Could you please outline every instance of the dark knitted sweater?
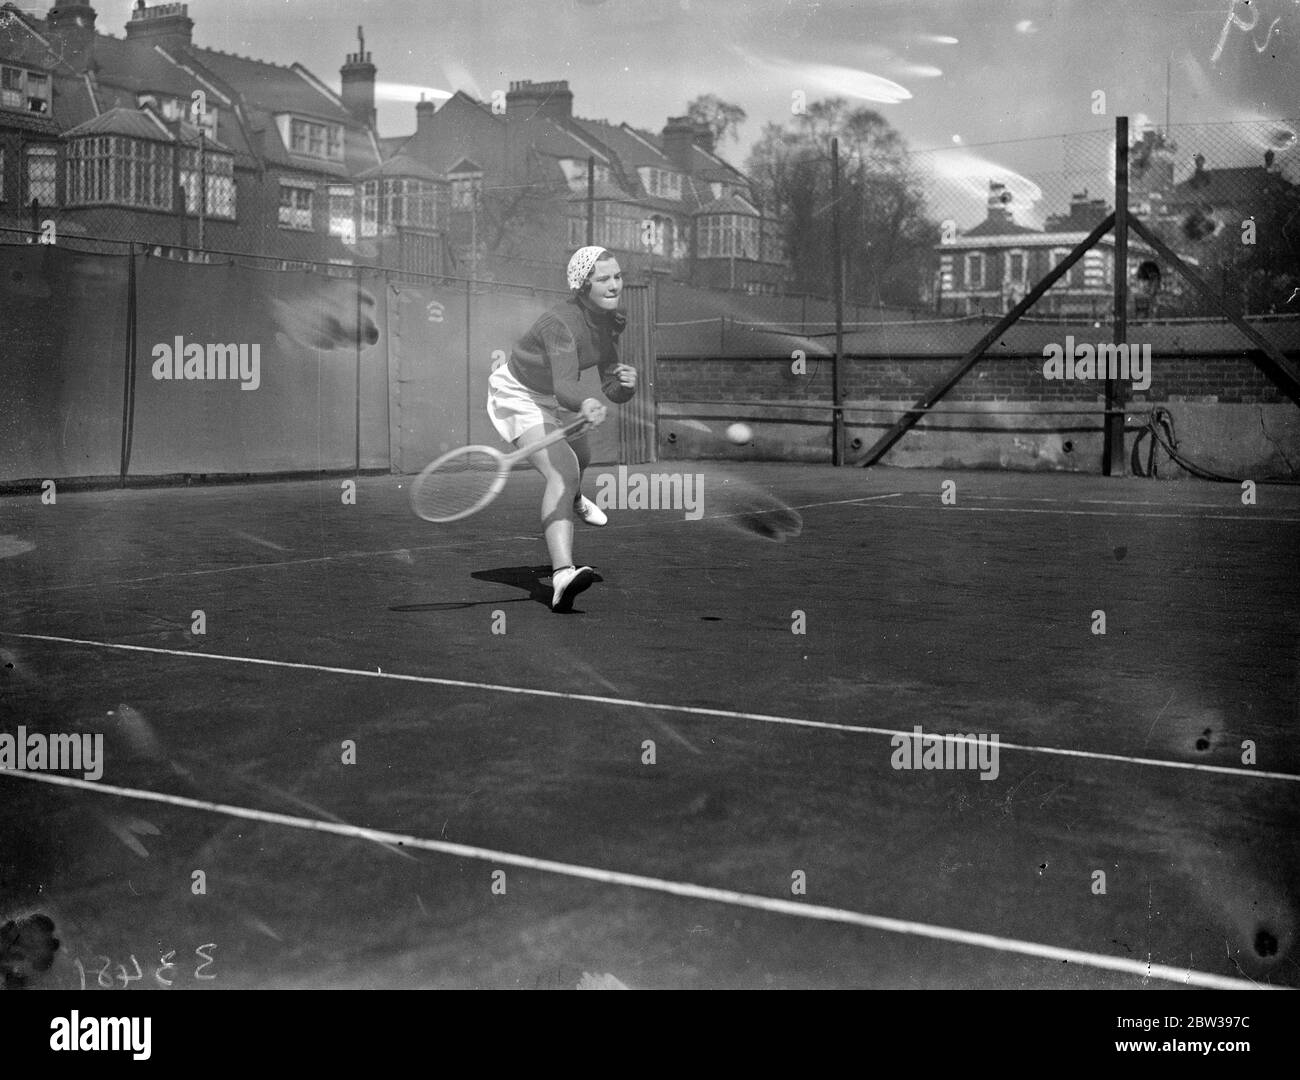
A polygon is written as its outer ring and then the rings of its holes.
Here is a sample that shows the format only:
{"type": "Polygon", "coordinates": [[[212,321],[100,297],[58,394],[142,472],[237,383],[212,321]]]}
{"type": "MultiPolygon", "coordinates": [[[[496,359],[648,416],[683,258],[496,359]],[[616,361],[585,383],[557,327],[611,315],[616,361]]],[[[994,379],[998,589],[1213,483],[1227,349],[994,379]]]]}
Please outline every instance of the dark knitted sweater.
{"type": "Polygon", "coordinates": [[[579,411],[583,400],[592,395],[578,384],[579,372],[594,366],[600,371],[602,393],[612,402],[621,403],[630,399],[635,391],[620,385],[614,369],[619,362],[618,339],[627,323],[623,312],[594,312],[587,308],[575,297],[556,305],[543,314],[513,348],[509,363],[512,374],[524,385],[537,393],[554,395],[561,406],[572,411],[579,411]]]}

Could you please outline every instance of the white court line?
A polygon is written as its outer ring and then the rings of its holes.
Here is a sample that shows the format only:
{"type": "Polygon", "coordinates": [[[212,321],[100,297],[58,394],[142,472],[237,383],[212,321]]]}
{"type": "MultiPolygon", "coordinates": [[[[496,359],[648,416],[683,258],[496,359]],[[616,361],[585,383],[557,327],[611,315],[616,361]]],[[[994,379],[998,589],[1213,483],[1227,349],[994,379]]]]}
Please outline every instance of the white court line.
{"type": "Polygon", "coordinates": [[[1062,499],[1045,497],[1005,496],[966,494],[963,498],[991,501],[1033,502],[1130,506],[1176,506],[1213,509],[1227,509],[1222,503],[1172,503],[1170,501],[1144,500],[1092,499],[1085,498],[1073,499],[1062,499]]]}
{"type": "Polygon", "coordinates": [[[1256,982],[1187,969],[930,924],[863,913],[829,906],[810,904],[571,863],[345,824],[258,810],[151,791],[123,787],[54,774],[7,770],[0,774],[94,792],[212,812],[237,818],[320,832],[565,876],[802,918],[839,923],[1060,962],[1065,962],[1196,987],[1218,989],[1266,989],[1256,982]]]}
{"type": "MultiPolygon", "coordinates": [[[[438,550],[464,542],[465,537],[455,537],[441,543],[386,550],[346,552],[334,555],[244,564],[234,566],[170,572],[130,579],[102,580],[66,584],[28,591],[32,596],[51,592],[90,588],[107,588],[166,580],[235,572],[307,565],[347,559],[395,556],[406,553],[438,550]]],[[[864,502],[898,497],[904,493],[891,493],[843,500],[805,504],[788,509],[799,509],[864,502]]],[[[780,512],[779,508],[766,511],[743,511],[738,513],[705,515],[703,519],[731,517],[780,512]]],[[[640,528],[643,522],[630,524],[607,526],[613,529],[640,528]]],[[[534,537],[514,537],[523,540],[539,540],[541,535],[534,537]]],[[[661,523],[685,519],[667,519],[661,523]]]]}
{"type": "Polygon", "coordinates": [[[130,579],[73,583],[34,590],[36,594],[85,588],[103,588],[152,582],[174,578],[183,578],[252,570],[273,569],[282,567],[306,565],[344,559],[392,556],[421,551],[433,551],[465,542],[465,537],[450,538],[444,543],[413,546],[396,549],[373,551],[345,552],[334,555],[264,562],[195,570],[178,571],[130,579]]]}
{"type": "Polygon", "coordinates": [[[1115,511],[1067,510],[1013,507],[976,507],[957,505],[943,505],[937,502],[920,505],[880,503],[885,508],[901,510],[927,510],[1002,513],[1036,514],[1082,516],[1105,516],[1121,518],[1173,518],[1197,520],[1219,520],[1261,522],[1276,522],[1300,524],[1300,518],[1289,518],[1260,515],[1193,514],[1141,512],[1137,513],[1123,513],[1115,511]]]}
{"type": "MultiPolygon", "coordinates": [[[[125,651],[307,671],[559,699],[724,719],[735,719],[850,733],[913,737],[913,731],[819,721],[776,715],[641,701],[632,699],[521,687],[464,680],[337,667],[297,662],[133,645],[0,630],[0,636],[125,651]]],[[[999,749],[1222,774],[1246,778],[1300,781],[1300,775],[1276,772],[1050,747],[999,742],[999,749]]],[[[951,742],[970,741],[961,736],[935,734],[938,738],[951,742]]]]}
{"type": "Polygon", "coordinates": [[[232,534],[248,541],[283,553],[291,550],[281,545],[240,530],[235,530],[231,529],[232,534]]]}

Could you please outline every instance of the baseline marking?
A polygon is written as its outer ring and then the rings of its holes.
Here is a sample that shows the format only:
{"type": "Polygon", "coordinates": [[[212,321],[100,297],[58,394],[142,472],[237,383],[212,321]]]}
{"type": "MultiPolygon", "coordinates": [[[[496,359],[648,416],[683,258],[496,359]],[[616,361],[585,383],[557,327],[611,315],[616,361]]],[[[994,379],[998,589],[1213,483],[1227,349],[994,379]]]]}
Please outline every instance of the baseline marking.
{"type": "Polygon", "coordinates": [[[41,774],[12,770],[0,774],[44,783],[216,813],[232,817],[428,851],[446,855],[520,867],[580,879],[730,905],[796,917],[838,923],[1090,967],[1198,987],[1220,989],[1260,989],[1265,987],[1251,981],[1121,957],[1094,953],[931,924],[874,915],[824,905],[806,904],[736,891],[563,862],[509,852],[206,801],[140,789],[127,788],[53,774],[41,774]]]}
{"type": "MultiPolygon", "coordinates": [[[[410,546],[405,548],[384,550],[343,552],[333,555],[263,562],[194,570],[177,571],[129,579],[69,583],[28,591],[33,595],[78,589],[126,586],[180,578],[318,564],[338,560],[392,556],[415,552],[436,551],[462,543],[464,538],[456,537],[441,543],[410,546]]],[[[865,502],[898,497],[905,493],[900,492],[843,500],[802,504],[788,509],[800,509],[865,502]]],[[[703,520],[769,513],[780,513],[779,509],[723,514],[705,514],[703,520]]],[[[242,537],[273,548],[278,546],[243,533],[235,532],[242,537]]],[[[641,528],[644,523],[609,526],[614,529],[641,528]]],[[[672,518],[659,524],[677,523],[686,519],[672,518]]],[[[536,536],[514,539],[537,540],[536,536]]]]}
{"type": "MultiPolygon", "coordinates": [[[[81,646],[287,669],[506,693],[725,719],[749,720],[766,723],[861,734],[914,737],[911,731],[713,708],[649,702],[610,696],[565,692],[456,679],[339,667],[281,660],[210,653],[6,631],[0,631],[0,636],[81,646]]],[[[999,742],[999,749],[1220,774],[1255,779],[1268,779],[1295,782],[1300,781],[1300,775],[1234,767],[1138,757],[1100,752],[999,742]]],[[[924,733],[944,741],[970,743],[968,736],[924,733]]]]}
{"type": "Polygon", "coordinates": [[[346,559],[386,556],[399,556],[406,553],[441,550],[463,542],[463,537],[436,544],[417,545],[397,549],[345,552],[333,555],[284,560],[278,560],[232,566],[170,572],[131,579],[120,579],[109,581],[92,581],[53,586],[33,591],[39,593],[87,588],[105,588],[138,584],[164,580],[254,570],[276,569],[286,567],[308,565],[346,559]]]}
{"type": "Polygon", "coordinates": [[[885,508],[899,510],[922,510],[1034,514],[1084,516],[1106,516],[1122,518],[1172,518],[1198,520],[1219,520],[1257,522],[1275,522],[1300,524],[1300,518],[1291,518],[1254,515],[1155,513],[1150,512],[1128,513],[1094,510],[1071,510],[1013,507],[977,507],[957,505],[915,505],[880,503],[871,506],[879,505],[885,508]]]}

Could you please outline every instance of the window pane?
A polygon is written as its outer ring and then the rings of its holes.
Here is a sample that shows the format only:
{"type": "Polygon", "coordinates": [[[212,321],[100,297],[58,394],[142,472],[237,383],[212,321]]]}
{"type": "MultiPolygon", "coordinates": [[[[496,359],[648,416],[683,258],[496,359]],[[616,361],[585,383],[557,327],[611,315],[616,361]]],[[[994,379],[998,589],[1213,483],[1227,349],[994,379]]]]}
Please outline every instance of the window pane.
{"type": "Polygon", "coordinates": [[[312,229],[312,189],[282,185],[279,218],[281,224],[290,228],[308,230],[312,229]]]}
{"type": "Polygon", "coordinates": [[[28,186],[27,201],[35,199],[43,206],[54,206],[57,202],[56,178],[57,174],[57,150],[52,147],[28,147],[27,156],[28,186]]]}

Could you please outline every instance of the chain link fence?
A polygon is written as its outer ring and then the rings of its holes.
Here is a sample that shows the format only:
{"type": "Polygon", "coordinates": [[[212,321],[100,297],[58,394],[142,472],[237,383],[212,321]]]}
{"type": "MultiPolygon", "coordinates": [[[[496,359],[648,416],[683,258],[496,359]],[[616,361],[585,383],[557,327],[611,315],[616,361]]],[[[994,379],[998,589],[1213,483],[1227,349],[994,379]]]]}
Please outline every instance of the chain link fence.
{"type": "MultiPolygon", "coordinates": [[[[0,242],[56,242],[87,251],[120,252],[135,243],[158,255],[187,261],[242,260],[254,265],[347,275],[356,266],[380,267],[421,280],[444,278],[515,282],[539,288],[560,287],[560,266],[533,249],[492,250],[492,228],[505,228],[481,194],[470,202],[442,183],[391,178],[355,183],[282,183],[282,178],[244,170],[228,175],[214,166],[200,181],[195,161],[178,161],[171,208],[58,205],[57,160],[29,162],[27,189],[38,201],[0,206],[0,242]],[[199,206],[200,183],[208,196],[199,206]]],[[[988,317],[1008,310],[1115,207],[1115,151],[1113,126],[1055,136],[947,146],[910,152],[909,164],[935,238],[910,302],[865,306],[848,275],[846,321],[988,317]]],[[[1153,230],[1218,293],[1250,317],[1284,317],[1300,313],[1300,120],[1136,127],[1130,137],[1130,212],[1153,230]]],[[[1106,237],[1032,307],[1028,319],[1110,321],[1114,294],[1114,238],[1106,237]]],[[[1137,237],[1129,236],[1130,319],[1203,319],[1221,316],[1137,237]]],[[[797,302],[803,331],[829,319],[820,298],[775,281],[762,289],[786,321],[797,302]]],[[[625,269],[634,280],[665,274],[665,268],[630,251],[625,269]]],[[[149,191],[155,204],[168,205],[166,192],[149,191]]]]}
{"type": "MultiPolygon", "coordinates": [[[[912,159],[938,230],[934,271],[925,296],[935,314],[954,317],[1005,313],[1115,207],[1115,138],[1113,128],[1058,136],[914,151],[912,159]]],[[[1157,233],[1209,286],[1244,315],[1280,317],[1300,313],[1300,150],[1296,149],[1298,120],[1138,127],[1131,131],[1129,153],[1130,213],[1157,233]]],[[[1129,234],[1130,319],[1218,319],[1223,317],[1137,236],[1129,234]]],[[[1089,319],[1102,325],[1113,319],[1114,239],[1108,235],[1032,307],[1028,319],[1089,319]]]]}
{"type": "MultiPolygon", "coordinates": [[[[1259,121],[1217,124],[1186,124],[1137,132],[1130,156],[1133,213],[1158,234],[1215,291],[1246,316],[1300,314],[1296,293],[1300,288],[1300,151],[1297,147],[1297,120],[1280,122],[1259,121]]],[[[1155,315],[1199,317],[1214,315],[1194,293],[1172,291],[1166,275],[1147,268],[1146,278],[1138,280],[1155,315]]]]}

